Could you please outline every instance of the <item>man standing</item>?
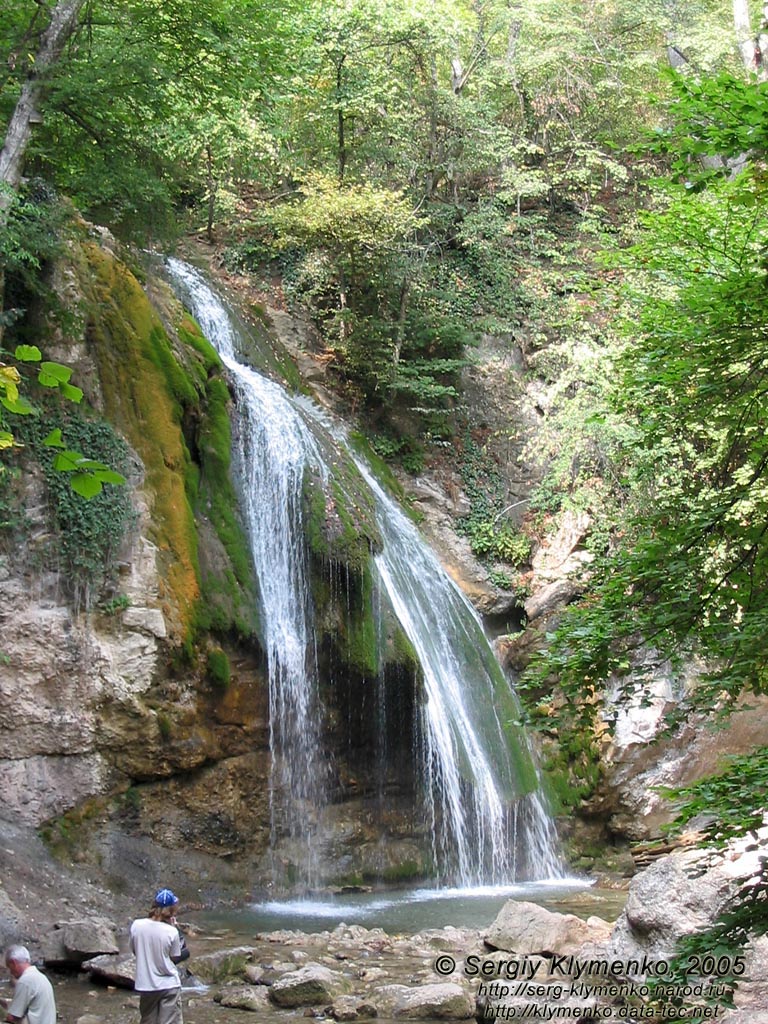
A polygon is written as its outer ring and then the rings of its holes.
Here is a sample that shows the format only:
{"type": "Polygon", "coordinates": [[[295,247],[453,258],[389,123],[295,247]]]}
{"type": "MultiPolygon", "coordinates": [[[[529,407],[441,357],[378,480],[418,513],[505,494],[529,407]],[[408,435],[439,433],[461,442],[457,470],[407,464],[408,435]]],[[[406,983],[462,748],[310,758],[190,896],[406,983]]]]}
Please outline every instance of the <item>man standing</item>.
{"type": "Polygon", "coordinates": [[[30,955],[26,947],[19,945],[12,945],[5,952],[5,963],[14,981],[14,994],[7,1012],[6,1021],[16,1024],[26,1017],[30,1024],[56,1024],[56,1009],[53,988],[47,977],[31,964],[30,955]]]}
{"type": "Polygon", "coordinates": [[[130,947],[136,958],[135,990],[140,994],[141,1024],[182,1024],[181,981],[175,964],[182,958],[180,937],[175,920],[175,912],[179,901],[170,889],[164,888],[156,893],[153,904],[147,917],[134,920],[130,929],[130,947]]]}

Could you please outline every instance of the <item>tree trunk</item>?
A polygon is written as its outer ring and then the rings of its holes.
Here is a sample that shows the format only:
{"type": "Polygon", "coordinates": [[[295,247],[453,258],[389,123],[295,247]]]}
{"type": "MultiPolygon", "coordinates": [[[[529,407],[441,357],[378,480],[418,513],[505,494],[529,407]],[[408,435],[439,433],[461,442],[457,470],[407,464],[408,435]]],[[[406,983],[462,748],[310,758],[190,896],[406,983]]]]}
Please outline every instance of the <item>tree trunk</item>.
{"type": "Polygon", "coordinates": [[[733,0],[733,19],[737,45],[745,67],[750,70],[754,70],[755,42],[752,31],[748,0],[733,0]]]}
{"type": "MultiPolygon", "coordinates": [[[[44,75],[59,59],[64,47],[76,28],[79,14],[86,0],[59,0],[53,12],[50,23],[42,36],[40,46],[31,71],[22,88],[20,96],[10,120],[0,155],[0,182],[15,189],[21,181],[24,158],[31,135],[33,119],[37,117],[37,107],[43,88],[44,75]]],[[[0,227],[10,205],[10,197],[6,191],[0,193],[0,227]]]]}
{"type": "Polygon", "coordinates": [[[411,284],[410,276],[406,274],[403,279],[400,291],[399,312],[393,354],[393,374],[396,375],[400,360],[401,353],[405,335],[405,328],[408,300],[411,284]]]}
{"type": "MultiPolygon", "coordinates": [[[[42,35],[39,49],[28,77],[24,84],[9,123],[0,153],[0,233],[5,231],[14,193],[21,181],[26,150],[30,140],[34,121],[39,118],[37,108],[43,89],[45,74],[59,59],[66,43],[75,30],[79,13],[86,0],[59,0],[52,14],[50,23],[42,35]]],[[[0,314],[3,309],[5,279],[4,268],[0,264],[0,314]]],[[[0,320],[0,343],[3,336],[3,326],[0,320]]]]}
{"type": "Polygon", "coordinates": [[[209,142],[206,146],[206,167],[208,196],[207,203],[207,215],[206,236],[209,243],[213,243],[213,229],[217,184],[213,170],[213,166],[212,148],[209,142]]]}
{"type": "Polygon", "coordinates": [[[347,156],[344,109],[343,104],[343,66],[346,58],[346,54],[337,62],[336,70],[337,128],[338,168],[339,183],[344,184],[347,156]]]}
{"type": "Polygon", "coordinates": [[[747,70],[756,74],[760,81],[768,81],[768,54],[766,50],[768,43],[768,36],[766,32],[768,25],[768,3],[763,3],[761,24],[758,32],[754,32],[750,15],[748,0],[733,0],[733,18],[737,45],[744,65],[747,70]]]}

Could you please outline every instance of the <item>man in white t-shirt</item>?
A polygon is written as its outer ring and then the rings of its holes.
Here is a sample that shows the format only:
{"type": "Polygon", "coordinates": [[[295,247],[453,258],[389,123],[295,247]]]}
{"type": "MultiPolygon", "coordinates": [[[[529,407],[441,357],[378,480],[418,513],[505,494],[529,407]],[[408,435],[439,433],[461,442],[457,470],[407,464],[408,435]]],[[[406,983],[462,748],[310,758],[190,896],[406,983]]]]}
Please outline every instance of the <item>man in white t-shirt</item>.
{"type": "Polygon", "coordinates": [[[26,1017],[28,1024],[56,1024],[56,1009],[53,988],[47,977],[31,964],[30,955],[26,947],[19,945],[12,945],[5,951],[5,963],[15,983],[13,997],[7,1011],[6,1021],[12,1024],[17,1024],[26,1017]]]}
{"type": "Polygon", "coordinates": [[[175,912],[179,901],[170,889],[160,889],[156,895],[148,916],[133,921],[130,930],[130,947],[136,958],[135,990],[140,994],[141,1024],[182,1024],[181,983],[176,964],[183,956],[179,932],[176,926],[175,912]]]}

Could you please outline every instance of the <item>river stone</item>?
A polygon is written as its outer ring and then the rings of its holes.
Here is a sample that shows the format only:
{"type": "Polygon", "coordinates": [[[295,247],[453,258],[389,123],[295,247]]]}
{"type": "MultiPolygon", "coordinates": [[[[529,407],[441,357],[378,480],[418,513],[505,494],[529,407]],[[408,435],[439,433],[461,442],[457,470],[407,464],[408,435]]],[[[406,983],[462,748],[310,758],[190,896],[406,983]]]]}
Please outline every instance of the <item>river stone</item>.
{"type": "Polygon", "coordinates": [[[331,1003],[336,995],[340,994],[344,984],[343,980],[339,974],[320,964],[310,963],[299,969],[290,971],[274,982],[269,991],[270,997],[275,1004],[283,1008],[288,1008],[331,1003]]]}
{"type": "Polygon", "coordinates": [[[417,988],[400,985],[391,985],[383,986],[375,990],[374,1001],[381,1016],[411,1019],[441,1019],[464,1020],[474,1017],[475,1013],[474,1001],[463,987],[454,983],[443,982],[423,985],[417,988]]]}
{"type": "Polygon", "coordinates": [[[254,947],[242,946],[193,956],[188,964],[189,969],[203,981],[207,983],[216,983],[224,981],[232,977],[244,977],[246,966],[253,960],[254,947]]]}
{"type": "Polygon", "coordinates": [[[630,886],[625,907],[617,921],[607,947],[608,954],[625,960],[644,955],[665,958],[670,957],[679,938],[712,924],[737,886],[732,873],[722,863],[707,867],[699,850],[680,850],[659,859],[634,878],[630,886]]]}
{"type": "Polygon", "coordinates": [[[355,995],[341,995],[336,998],[327,1013],[335,1020],[342,1022],[377,1017],[376,1007],[355,995]]]}
{"type": "Polygon", "coordinates": [[[268,990],[262,986],[247,985],[233,987],[224,989],[214,997],[214,1001],[226,1007],[257,1012],[269,1011],[269,999],[268,990]]]}
{"type": "Polygon", "coordinates": [[[42,955],[45,963],[60,966],[65,965],[78,966],[84,961],[100,955],[113,955],[120,952],[116,937],[116,925],[103,917],[93,917],[85,919],[58,923],[42,940],[42,955]]]}
{"type": "Polygon", "coordinates": [[[592,917],[585,921],[575,915],[556,913],[530,902],[510,900],[502,908],[484,938],[487,946],[521,954],[551,954],[564,955],[576,953],[585,944],[608,940],[612,927],[600,918],[592,917]]]}
{"type": "Polygon", "coordinates": [[[476,929],[458,928],[450,925],[442,928],[427,929],[414,935],[412,939],[414,943],[420,943],[426,946],[441,950],[465,953],[473,949],[482,949],[482,932],[476,929]]]}
{"type": "Polygon", "coordinates": [[[81,968],[93,976],[101,979],[108,984],[129,988],[133,988],[135,977],[135,958],[131,955],[103,955],[87,960],[81,964],[81,968]]]}

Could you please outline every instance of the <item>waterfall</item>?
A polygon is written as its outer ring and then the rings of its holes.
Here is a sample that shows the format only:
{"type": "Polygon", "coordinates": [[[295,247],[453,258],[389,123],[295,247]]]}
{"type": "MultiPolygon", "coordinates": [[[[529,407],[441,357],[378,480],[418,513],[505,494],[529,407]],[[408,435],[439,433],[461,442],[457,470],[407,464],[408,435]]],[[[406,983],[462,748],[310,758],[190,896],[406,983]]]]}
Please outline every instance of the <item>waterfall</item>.
{"type": "MultiPolygon", "coordinates": [[[[374,497],[383,550],[375,558],[380,600],[386,600],[419,658],[425,698],[419,707],[417,756],[432,843],[436,879],[465,886],[562,875],[553,827],[543,805],[538,775],[527,738],[517,724],[518,704],[483,632],[479,618],[412,525],[358,457],[352,456],[374,497]]],[[[290,397],[281,387],[237,360],[238,337],[228,310],[196,269],[172,257],[166,264],[175,287],[230,371],[238,409],[233,422],[233,461],[259,585],[269,678],[271,774],[270,790],[273,838],[288,836],[302,881],[311,886],[320,882],[318,850],[328,798],[328,757],[323,748],[323,719],[307,550],[302,521],[302,484],[307,470],[328,481],[328,452],[346,444],[337,427],[304,400],[290,397]]]]}

